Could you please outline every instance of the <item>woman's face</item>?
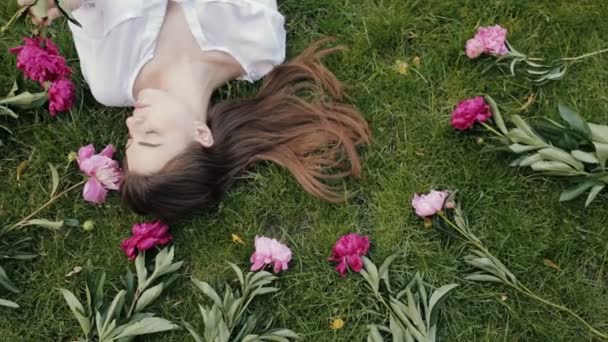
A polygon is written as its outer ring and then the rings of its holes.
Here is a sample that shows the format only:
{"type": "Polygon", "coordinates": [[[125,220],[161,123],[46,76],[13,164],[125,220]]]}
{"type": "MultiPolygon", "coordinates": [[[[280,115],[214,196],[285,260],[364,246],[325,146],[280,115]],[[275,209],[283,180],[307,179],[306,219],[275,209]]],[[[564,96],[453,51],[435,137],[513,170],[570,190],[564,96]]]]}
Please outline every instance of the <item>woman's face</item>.
{"type": "Polygon", "coordinates": [[[139,93],[133,114],[125,120],[129,133],[129,138],[126,145],[126,154],[128,162],[129,170],[141,174],[153,174],[162,169],[168,162],[187,148],[192,142],[199,141],[204,147],[211,137],[208,127],[203,123],[197,120],[197,116],[181,101],[165,91],[156,89],[144,89],[139,93]]]}

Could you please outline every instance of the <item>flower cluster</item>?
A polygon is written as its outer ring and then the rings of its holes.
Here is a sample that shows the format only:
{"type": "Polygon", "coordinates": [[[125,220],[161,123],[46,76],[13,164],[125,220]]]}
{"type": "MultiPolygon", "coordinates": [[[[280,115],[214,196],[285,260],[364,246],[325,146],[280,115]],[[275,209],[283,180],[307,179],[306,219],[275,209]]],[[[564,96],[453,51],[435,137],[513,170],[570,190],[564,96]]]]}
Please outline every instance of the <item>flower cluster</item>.
{"type": "Polygon", "coordinates": [[[135,224],[132,228],[132,236],[124,240],[121,244],[122,249],[130,260],[134,260],[137,256],[137,251],[144,251],[152,248],[156,246],[164,245],[172,240],[172,236],[169,232],[169,227],[159,221],[135,224]]]}
{"type": "Polygon", "coordinates": [[[506,44],[506,40],[507,30],[498,25],[487,27],[479,27],[475,36],[467,41],[466,46],[466,53],[469,58],[474,59],[478,57],[483,53],[498,56],[502,56],[508,54],[509,50],[506,44]]]}
{"type": "Polygon", "coordinates": [[[60,55],[57,47],[49,38],[34,37],[36,38],[24,38],[24,45],[18,46],[8,50],[17,56],[17,68],[23,73],[24,77],[37,82],[48,91],[49,107],[49,111],[53,117],[59,112],[66,111],[73,105],[75,96],[75,86],[69,79],[72,73],[72,71],[64,57],[60,55]]]}
{"type": "Polygon", "coordinates": [[[355,272],[360,272],[363,267],[363,262],[362,257],[368,253],[370,246],[369,237],[360,235],[355,233],[351,233],[343,236],[337,241],[332,250],[331,256],[329,258],[330,261],[338,262],[336,269],[342,277],[344,277],[348,268],[355,272]]]}
{"type": "Polygon", "coordinates": [[[255,252],[251,255],[250,260],[252,264],[251,269],[253,271],[257,271],[269,265],[273,265],[273,272],[278,273],[283,270],[288,270],[288,264],[292,257],[291,251],[287,246],[272,238],[256,236],[255,239],[255,252]]]}
{"type": "Polygon", "coordinates": [[[492,115],[491,111],[483,96],[476,96],[476,97],[459,102],[453,112],[451,118],[451,125],[458,130],[465,130],[470,128],[476,123],[482,123],[488,120],[492,115]]]}
{"type": "Polygon", "coordinates": [[[98,204],[104,202],[106,198],[108,190],[119,190],[121,185],[123,176],[121,170],[117,161],[112,159],[114,152],[114,147],[111,145],[106,146],[99,154],[95,154],[95,149],[93,145],[87,145],[79,149],[77,157],[77,161],[80,169],[85,175],[89,177],[84,187],[83,194],[84,200],[98,204]]]}

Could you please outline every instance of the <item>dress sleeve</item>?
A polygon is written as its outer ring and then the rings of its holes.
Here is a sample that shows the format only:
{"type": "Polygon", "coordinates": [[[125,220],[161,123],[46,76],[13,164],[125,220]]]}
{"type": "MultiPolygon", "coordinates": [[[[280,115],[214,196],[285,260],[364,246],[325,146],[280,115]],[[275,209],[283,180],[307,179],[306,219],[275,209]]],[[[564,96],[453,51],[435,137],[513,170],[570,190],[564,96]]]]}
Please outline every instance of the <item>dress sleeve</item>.
{"type": "Polygon", "coordinates": [[[284,18],[277,10],[276,0],[204,0],[198,2],[196,7],[200,25],[202,30],[203,40],[208,46],[202,48],[212,50],[221,50],[232,55],[242,66],[246,73],[242,78],[249,81],[254,81],[262,77],[272,70],[274,66],[283,63],[285,56],[286,32],[284,26],[284,18]]]}

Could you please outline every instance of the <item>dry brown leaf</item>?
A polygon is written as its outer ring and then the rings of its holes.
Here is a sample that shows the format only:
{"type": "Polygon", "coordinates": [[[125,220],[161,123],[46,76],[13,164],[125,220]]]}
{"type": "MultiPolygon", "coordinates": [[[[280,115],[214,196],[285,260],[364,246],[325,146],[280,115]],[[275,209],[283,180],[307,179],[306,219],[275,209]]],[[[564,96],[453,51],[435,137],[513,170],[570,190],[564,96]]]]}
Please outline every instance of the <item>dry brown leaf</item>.
{"type": "Polygon", "coordinates": [[[18,166],[16,170],[16,179],[18,182],[20,181],[22,176],[25,172],[28,166],[28,165],[27,161],[22,161],[18,166]]]}
{"type": "Polygon", "coordinates": [[[530,94],[527,99],[526,103],[519,108],[518,110],[522,112],[528,112],[528,111],[530,107],[534,102],[535,100],[535,96],[534,94],[530,94]]]}
{"type": "Polygon", "coordinates": [[[543,262],[545,266],[558,270],[560,270],[560,267],[553,261],[549,259],[544,259],[543,262]]]}
{"type": "Polygon", "coordinates": [[[244,241],[243,241],[239,235],[232,233],[234,234],[231,234],[232,241],[235,243],[242,244],[240,245],[245,245],[244,241]]]}

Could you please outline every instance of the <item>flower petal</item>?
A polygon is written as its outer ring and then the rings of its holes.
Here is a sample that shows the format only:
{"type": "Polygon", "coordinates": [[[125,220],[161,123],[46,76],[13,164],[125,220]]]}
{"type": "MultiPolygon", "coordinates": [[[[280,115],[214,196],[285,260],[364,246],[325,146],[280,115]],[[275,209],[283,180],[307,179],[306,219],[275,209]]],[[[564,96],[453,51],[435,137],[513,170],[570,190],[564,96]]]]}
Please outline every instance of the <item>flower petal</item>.
{"type": "Polygon", "coordinates": [[[86,201],[98,204],[105,202],[107,193],[107,191],[99,181],[95,177],[91,177],[86,183],[83,190],[83,196],[86,201]]]}

